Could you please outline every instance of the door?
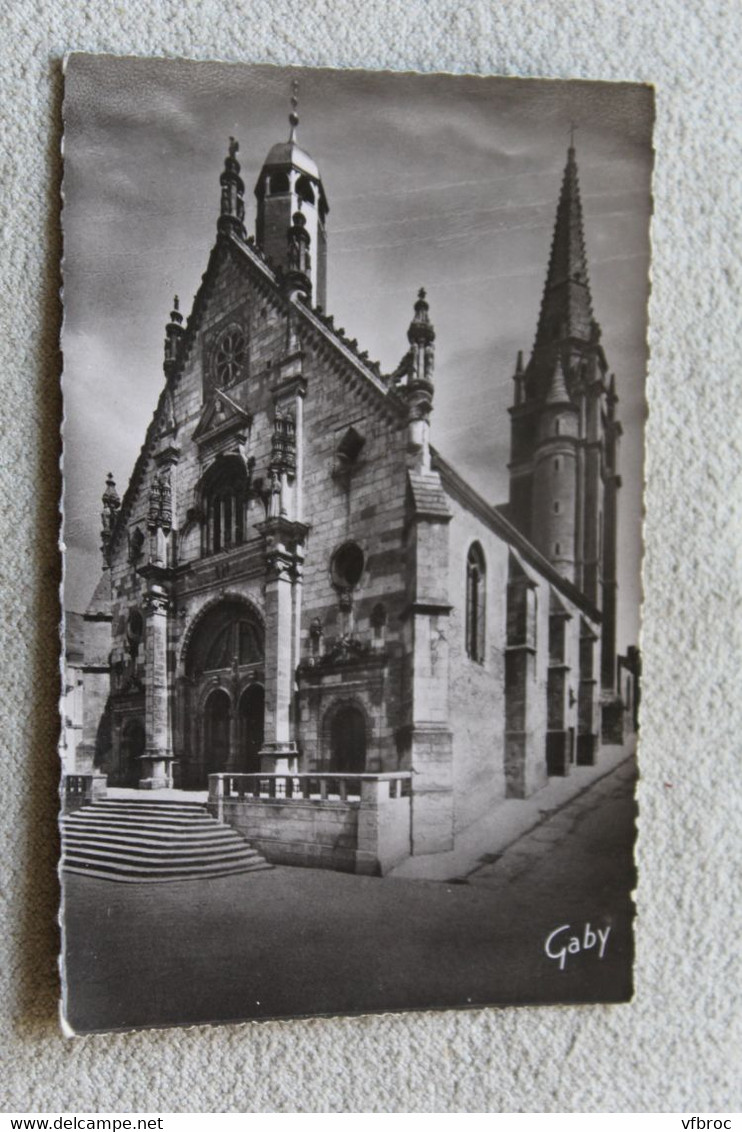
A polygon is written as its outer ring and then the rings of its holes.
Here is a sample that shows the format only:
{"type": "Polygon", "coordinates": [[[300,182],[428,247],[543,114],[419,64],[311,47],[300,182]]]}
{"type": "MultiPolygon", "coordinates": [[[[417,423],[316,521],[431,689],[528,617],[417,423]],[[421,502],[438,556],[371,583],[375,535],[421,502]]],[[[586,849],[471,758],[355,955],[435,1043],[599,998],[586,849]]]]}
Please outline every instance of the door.
{"type": "Polygon", "coordinates": [[[245,773],[258,773],[260,769],[260,752],[264,739],[264,687],[258,683],[246,688],[241,697],[239,707],[240,739],[240,770],[245,773]]]}
{"type": "Polygon", "coordinates": [[[331,731],[331,769],[339,773],[349,774],[364,773],[366,760],[366,728],[364,715],[359,708],[351,706],[340,709],[332,720],[331,731]]]}
{"type": "Polygon", "coordinates": [[[143,724],[140,719],[136,718],[126,722],[122,729],[120,749],[119,777],[119,785],[137,788],[142,777],[141,756],[143,756],[145,748],[145,732],[143,724]]]}
{"type": "Polygon", "coordinates": [[[223,773],[226,769],[229,751],[230,712],[231,706],[229,695],[222,689],[215,689],[209,696],[206,702],[204,717],[204,774],[207,780],[210,773],[223,773]]]}

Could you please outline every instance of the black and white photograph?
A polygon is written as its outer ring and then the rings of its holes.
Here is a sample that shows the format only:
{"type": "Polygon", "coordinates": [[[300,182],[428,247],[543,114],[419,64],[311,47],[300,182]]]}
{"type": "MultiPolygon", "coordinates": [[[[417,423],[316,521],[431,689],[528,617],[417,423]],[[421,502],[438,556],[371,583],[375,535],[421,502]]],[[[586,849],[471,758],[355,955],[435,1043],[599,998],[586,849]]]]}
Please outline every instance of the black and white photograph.
{"type": "Polygon", "coordinates": [[[654,90],[646,84],[284,67],[72,54],[65,63],[62,209],[64,650],[61,745],[62,1024],[71,1033],[370,1012],[630,1001],[633,994],[636,758],[641,698],[640,612],[654,90]]]}

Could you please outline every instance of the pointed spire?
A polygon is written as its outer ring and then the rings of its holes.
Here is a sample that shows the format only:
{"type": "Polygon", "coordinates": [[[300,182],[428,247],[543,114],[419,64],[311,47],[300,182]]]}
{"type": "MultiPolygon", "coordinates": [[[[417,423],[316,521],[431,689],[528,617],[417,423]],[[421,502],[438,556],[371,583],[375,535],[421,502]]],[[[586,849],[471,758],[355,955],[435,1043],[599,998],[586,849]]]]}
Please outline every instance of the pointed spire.
{"type": "Polygon", "coordinates": [[[173,302],[173,308],[170,313],[170,320],[166,325],[166,334],[164,346],[164,357],[163,366],[166,376],[169,377],[175,366],[179,342],[184,332],[183,323],[183,316],[180,310],[179,296],[175,294],[173,302]]]}
{"type": "Polygon", "coordinates": [[[244,183],[240,176],[240,165],[236,157],[239,147],[238,143],[234,137],[230,137],[228,154],[225,160],[224,170],[220,176],[221,196],[220,216],[218,222],[218,231],[225,234],[233,232],[241,238],[245,239],[244,216],[245,212],[244,201],[244,183]]]}
{"type": "Polygon", "coordinates": [[[544,290],[535,347],[544,347],[555,341],[571,337],[589,341],[592,318],[592,304],[589,286],[577,165],[574,144],[573,125],[557,211],[546,282],[544,290]]]}
{"type": "Polygon", "coordinates": [[[410,348],[397,372],[404,370],[402,376],[406,377],[405,394],[408,403],[410,419],[421,419],[428,420],[432,406],[434,387],[433,383],[435,330],[429,316],[429,308],[424,288],[420,288],[414,309],[415,313],[407,332],[410,348]]]}
{"type": "Polygon", "coordinates": [[[547,404],[567,404],[571,403],[567,388],[561,357],[557,353],[546,397],[545,399],[547,404]]]}
{"type": "Polygon", "coordinates": [[[299,124],[298,107],[298,101],[299,83],[295,78],[291,84],[291,95],[290,99],[291,109],[289,116],[290,129],[289,142],[295,142],[297,130],[299,124]]]}
{"type": "Polygon", "coordinates": [[[523,351],[519,350],[517,354],[516,367],[513,377],[515,387],[514,396],[514,402],[515,406],[522,405],[524,398],[524,391],[525,377],[523,361],[523,351]]]}
{"type": "Polygon", "coordinates": [[[106,567],[110,563],[110,547],[118,510],[120,506],[120,500],[112,473],[109,472],[106,481],[106,485],[102,497],[103,509],[101,513],[101,549],[106,567]]]}

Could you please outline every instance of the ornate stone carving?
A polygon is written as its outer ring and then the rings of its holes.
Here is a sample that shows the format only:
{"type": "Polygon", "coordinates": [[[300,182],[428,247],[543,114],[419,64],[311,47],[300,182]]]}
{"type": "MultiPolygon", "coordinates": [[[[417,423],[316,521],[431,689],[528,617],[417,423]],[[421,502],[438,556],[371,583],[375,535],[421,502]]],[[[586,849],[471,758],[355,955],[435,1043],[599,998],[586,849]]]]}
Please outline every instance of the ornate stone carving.
{"type": "Polygon", "coordinates": [[[171,468],[167,465],[159,471],[153,479],[149,495],[148,522],[148,530],[153,531],[160,527],[165,533],[169,532],[172,526],[172,491],[171,468]]]}
{"type": "Polygon", "coordinates": [[[116,489],[115,481],[109,471],[106,483],[106,487],[102,497],[103,509],[101,513],[101,548],[105,563],[110,565],[110,549],[112,537],[121,501],[116,489]]]}

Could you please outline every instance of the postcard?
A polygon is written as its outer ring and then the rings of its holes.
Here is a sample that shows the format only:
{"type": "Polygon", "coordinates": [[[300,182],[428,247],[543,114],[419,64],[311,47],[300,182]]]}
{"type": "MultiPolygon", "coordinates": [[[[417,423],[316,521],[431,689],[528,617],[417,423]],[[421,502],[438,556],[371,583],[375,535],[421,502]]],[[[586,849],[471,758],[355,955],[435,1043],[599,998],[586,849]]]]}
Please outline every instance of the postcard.
{"type": "Polygon", "coordinates": [[[639,84],[276,67],[74,54],[66,60],[63,182],[65,655],[61,762],[63,1026],[73,1033],[330,1014],[556,1003],[626,1002],[632,994],[635,783],[641,676],[639,619],[653,89],[639,84]]]}

